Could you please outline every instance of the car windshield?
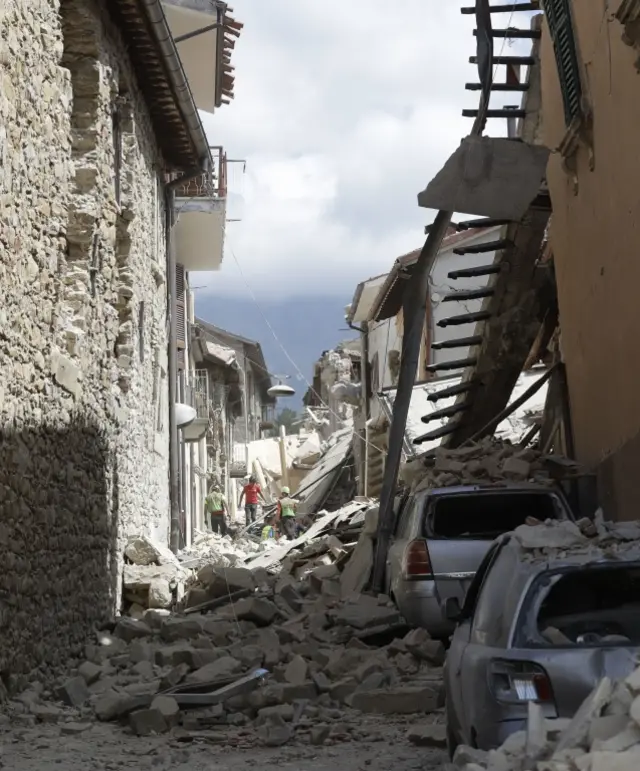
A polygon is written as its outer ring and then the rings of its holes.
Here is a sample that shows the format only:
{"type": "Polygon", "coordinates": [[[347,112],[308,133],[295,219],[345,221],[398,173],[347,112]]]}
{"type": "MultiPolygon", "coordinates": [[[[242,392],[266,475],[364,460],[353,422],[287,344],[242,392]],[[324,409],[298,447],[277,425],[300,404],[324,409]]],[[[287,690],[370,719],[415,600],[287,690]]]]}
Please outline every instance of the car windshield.
{"type": "Polygon", "coordinates": [[[428,530],[427,537],[444,538],[477,538],[491,540],[524,524],[527,518],[533,517],[541,521],[558,518],[553,497],[547,492],[511,492],[502,490],[498,492],[484,492],[443,496],[436,500],[434,512],[427,525],[428,530]]]}
{"type": "Polygon", "coordinates": [[[621,645],[640,645],[640,564],[632,564],[608,566],[583,566],[546,573],[534,581],[523,609],[523,629],[527,642],[546,647],[621,645]]]}

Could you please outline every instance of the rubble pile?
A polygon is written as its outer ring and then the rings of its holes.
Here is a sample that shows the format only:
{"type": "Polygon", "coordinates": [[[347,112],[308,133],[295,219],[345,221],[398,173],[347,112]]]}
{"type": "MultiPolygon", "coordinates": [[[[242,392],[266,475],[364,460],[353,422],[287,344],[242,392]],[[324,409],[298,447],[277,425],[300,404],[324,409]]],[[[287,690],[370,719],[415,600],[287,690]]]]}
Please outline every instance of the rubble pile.
{"type": "MultiPolygon", "coordinates": [[[[362,500],[323,517],[312,526],[312,534],[251,557],[266,564],[252,567],[205,564],[196,571],[187,571],[175,558],[154,551],[143,539],[128,549],[128,557],[151,564],[127,566],[127,572],[145,570],[171,584],[168,577],[191,573],[183,599],[173,601],[174,613],[164,608],[141,608],[137,617],[120,616],[97,632],[70,673],[47,690],[36,681],[6,708],[23,722],[59,723],[68,732],[85,730],[94,721],[119,721],[139,737],[169,732],[177,741],[205,740],[245,746],[279,746],[291,740],[317,745],[370,737],[371,723],[359,722],[358,715],[423,715],[440,711],[442,704],[442,670],[445,648],[422,630],[409,630],[389,597],[362,593],[371,569],[372,538],[377,522],[377,508],[362,500]]],[[[411,741],[439,746],[442,730],[420,727],[411,741]]],[[[148,600],[157,588],[150,578],[148,600]]]]}
{"type": "Polygon", "coordinates": [[[548,560],[551,555],[556,558],[570,553],[574,555],[582,553],[588,556],[604,550],[609,554],[620,553],[631,549],[637,551],[640,540],[640,523],[636,521],[624,522],[615,522],[605,521],[603,513],[599,508],[593,519],[583,518],[576,522],[551,520],[543,523],[536,520],[531,520],[515,529],[514,536],[523,551],[522,558],[526,560],[548,560]]]}
{"type": "Polygon", "coordinates": [[[532,482],[547,485],[576,473],[579,467],[572,461],[557,455],[544,455],[535,449],[518,447],[505,440],[488,437],[480,441],[457,448],[438,447],[434,452],[407,462],[401,472],[402,480],[414,490],[473,484],[532,482]]]}
{"type": "Polygon", "coordinates": [[[500,749],[487,752],[462,746],[457,749],[453,761],[454,767],[466,771],[527,771],[533,769],[541,771],[636,771],[640,767],[640,667],[626,679],[615,683],[604,677],[583,703],[572,719],[544,719],[540,705],[529,701],[527,729],[510,736],[500,749]]]}

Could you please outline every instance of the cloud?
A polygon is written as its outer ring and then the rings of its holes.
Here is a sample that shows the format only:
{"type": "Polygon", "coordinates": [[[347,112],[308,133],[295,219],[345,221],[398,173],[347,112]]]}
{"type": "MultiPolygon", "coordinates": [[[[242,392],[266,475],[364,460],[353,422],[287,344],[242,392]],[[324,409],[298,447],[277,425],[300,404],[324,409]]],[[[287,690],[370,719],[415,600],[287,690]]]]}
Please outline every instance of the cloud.
{"type": "Polygon", "coordinates": [[[232,165],[227,217],[243,220],[227,224],[225,257],[221,271],[203,279],[212,294],[247,293],[237,264],[256,293],[276,297],[310,294],[351,295],[359,281],[388,270],[396,256],[420,246],[433,213],[417,208],[416,195],[439,170],[471,126],[461,115],[463,106],[477,106],[477,93],[464,91],[464,82],[477,81],[477,73],[467,60],[474,52],[473,17],[461,15],[458,4],[427,0],[403,0],[394,4],[375,0],[309,2],[234,0],[234,16],[246,24],[235,50],[236,81],[234,102],[203,118],[212,144],[223,144],[231,157],[247,159],[247,173],[232,165]]]}

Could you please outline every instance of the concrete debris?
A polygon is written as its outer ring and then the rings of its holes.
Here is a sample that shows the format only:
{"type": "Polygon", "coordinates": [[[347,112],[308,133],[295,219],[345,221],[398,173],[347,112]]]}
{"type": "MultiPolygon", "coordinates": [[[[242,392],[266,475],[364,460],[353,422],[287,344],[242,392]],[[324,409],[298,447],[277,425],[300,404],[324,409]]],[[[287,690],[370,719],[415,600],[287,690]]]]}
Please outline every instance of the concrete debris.
{"type": "MultiPolygon", "coordinates": [[[[605,550],[609,554],[637,550],[637,544],[640,539],[640,524],[636,522],[605,522],[597,517],[595,521],[585,518],[576,522],[551,520],[544,522],[534,520],[518,527],[514,531],[514,536],[522,548],[524,559],[546,559],[552,554],[557,557],[569,552],[573,555],[582,553],[586,556],[596,557],[605,550]]],[[[544,631],[549,639],[560,634],[557,630],[550,628],[544,631]]]]}
{"type": "MultiPolygon", "coordinates": [[[[173,597],[171,609],[146,607],[140,602],[136,617],[121,615],[97,632],[85,647],[85,655],[51,691],[35,686],[7,705],[7,711],[23,711],[25,702],[37,721],[84,724],[93,720],[126,722],[134,735],[144,737],[165,733],[196,736],[216,728],[242,727],[249,741],[275,748],[293,740],[313,745],[350,740],[351,732],[344,727],[359,713],[408,715],[438,712],[442,709],[442,646],[422,631],[410,631],[388,596],[365,593],[370,567],[358,554],[357,544],[371,540],[378,512],[367,499],[325,516],[312,533],[284,551],[274,565],[249,567],[236,559],[234,565],[197,560],[193,569],[184,564],[127,564],[126,588],[142,600],[141,587],[152,588],[172,571],[187,589],[182,602],[173,597]]],[[[128,551],[142,562],[154,556],[145,541],[128,551]]],[[[430,741],[440,747],[437,731],[430,741]]]]}
{"type": "Polygon", "coordinates": [[[568,771],[573,768],[582,771],[635,771],[640,763],[640,667],[624,680],[614,684],[609,678],[603,678],[585,700],[571,720],[543,718],[541,706],[530,701],[526,730],[511,735],[497,751],[485,752],[463,746],[457,747],[453,761],[454,767],[463,771],[526,771],[534,768],[538,771],[568,771]]]}
{"type": "Polygon", "coordinates": [[[415,490],[463,485],[515,482],[520,483],[531,482],[549,486],[560,479],[575,476],[581,468],[577,463],[563,458],[561,464],[556,456],[546,456],[532,448],[522,448],[505,440],[488,437],[481,441],[457,448],[437,447],[434,452],[408,462],[401,470],[401,477],[405,484],[415,490]]]}

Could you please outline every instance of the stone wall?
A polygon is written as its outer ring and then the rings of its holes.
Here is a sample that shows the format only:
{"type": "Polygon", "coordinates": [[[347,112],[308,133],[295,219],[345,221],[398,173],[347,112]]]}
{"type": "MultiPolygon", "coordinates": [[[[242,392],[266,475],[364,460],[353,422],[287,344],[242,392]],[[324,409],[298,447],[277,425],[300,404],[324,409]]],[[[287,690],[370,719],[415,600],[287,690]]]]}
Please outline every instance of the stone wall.
{"type": "Polygon", "coordinates": [[[54,669],[82,642],[90,626],[114,609],[123,542],[129,532],[144,532],[166,541],[169,523],[165,249],[162,168],[149,118],[118,32],[94,3],[77,0],[5,0],[0,11],[0,561],[0,674],[6,679],[34,668],[54,669]]]}

